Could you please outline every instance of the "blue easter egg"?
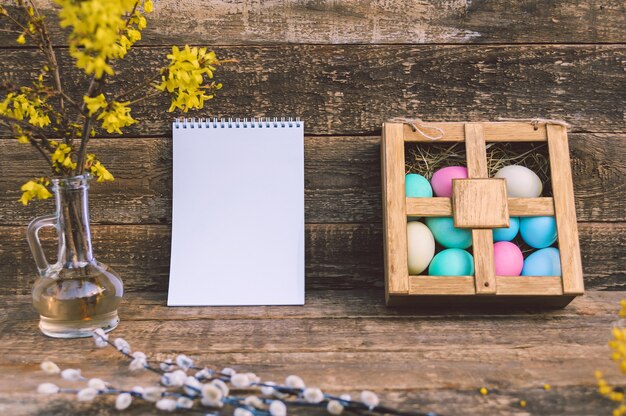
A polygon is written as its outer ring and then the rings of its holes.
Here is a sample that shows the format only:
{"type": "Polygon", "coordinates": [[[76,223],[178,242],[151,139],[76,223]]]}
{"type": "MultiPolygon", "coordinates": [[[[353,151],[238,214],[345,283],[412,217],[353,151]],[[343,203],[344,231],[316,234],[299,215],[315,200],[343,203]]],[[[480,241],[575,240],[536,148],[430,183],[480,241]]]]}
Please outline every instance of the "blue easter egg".
{"type": "Polygon", "coordinates": [[[472,243],[472,234],[470,230],[458,228],[454,227],[453,217],[429,217],[424,220],[431,231],[437,243],[447,248],[457,248],[464,249],[470,247],[472,243]]]}
{"type": "Polygon", "coordinates": [[[551,216],[542,216],[540,217],[522,217],[520,220],[520,233],[524,241],[530,246],[534,248],[546,248],[553,244],[557,238],[557,231],[555,218],[551,216]]]}
{"type": "Polygon", "coordinates": [[[430,263],[428,270],[428,274],[432,276],[470,276],[474,274],[474,265],[473,256],[468,252],[464,250],[456,248],[450,248],[437,253],[430,263]]]}
{"type": "Polygon", "coordinates": [[[405,179],[406,193],[406,197],[432,197],[433,193],[432,188],[429,182],[424,176],[417,174],[407,174],[405,179]]]}
{"type": "Polygon", "coordinates": [[[548,247],[536,251],[531,254],[524,260],[524,264],[521,275],[524,276],[561,276],[561,267],[559,249],[552,247],[548,247]]]}
{"type": "Polygon", "coordinates": [[[519,230],[520,226],[520,219],[517,217],[509,217],[509,228],[493,228],[493,238],[494,242],[508,241],[512,241],[516,236],[519,230]]]}

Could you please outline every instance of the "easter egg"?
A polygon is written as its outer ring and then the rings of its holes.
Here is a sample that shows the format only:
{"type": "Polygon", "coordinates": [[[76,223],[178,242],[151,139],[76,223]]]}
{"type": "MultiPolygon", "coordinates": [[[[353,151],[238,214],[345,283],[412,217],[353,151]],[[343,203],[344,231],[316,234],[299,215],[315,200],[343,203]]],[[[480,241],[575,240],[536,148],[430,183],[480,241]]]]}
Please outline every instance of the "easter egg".
{"type": "Polygon", "coordinates": [[[520,224],[520,219],[517,217],[509,217],[509,228],[493,228],[493,239],[495,242],[504,241],[512,241],[516,237],[519,230],[520,224]]]}
{"type": "Polygon", "coordinates": [[[522,217],[520,220],[520,233],[524,241],[530,246],[536,248],[543,248],[548,247],[556,241],[557,237],[557,231],[555,218],[551,216],[543,216],[539,217],[522,217]]]}
{"type": "Polygon", "coordinates": [[[523,166],[517,165],[510,165],[504,167],[497,171],[494,177],[499,178],[504,178],[506,181],[506,186],[508,197],[529,198],[539,197],[541,194],[543,189],[543,185],[539,177],[531,170],[523,166]]]}
{"type": "Polygon", "coordinates": [[[459,248],[464,249],[470,247],[472,243],[472,234],[470,230],[458,228],[454,227],[453,217],[430,217],[426,218],[426,224],[432,233],[436,242],[447,248],[459,248]]]}
{"type": "Polygon", "coordinates": [[[467,168],[460,166],[450,166],[438,170],[432,175],[431,183],[434,194],[439,197],[451,197],[452,193],[452,179],[463,179],[468,178],[467,168]]]}
{"type": "Polygon", "coordinates": [[[428,274],[434,276],[468,276],[474,274],[474,264],[472,255],[468,252],[464,250],[456,248],[450,248],[442,251],[436,254],[432,260],[428,269],[428,274]]]}
{"type": "Polygon", "coordinates": [[[561,267],[559,249],[552,247],[542,249],[538,250],[528,256],[524,261],[524,265],[522,271],[522,276],[561,276],[561,267]]]}
{"type": "Polygon", "coordinates": [[[494,243],[494,251],[495,273],[500,276],[519,276],[522,271],[524,263],[524,257],[519,247],[513,243],[506,241],[494,243]]]}
{"type": "Polygon", "coordinates": [[[426,270],[434,255],[435,251],[435,242],[432,234],[427,226],[420,222],[410,222],[407,224],[408,262],[409,273],[413,275],[419,274],[426,270]]]}
{"type": "Polygon", "coordinates": [[[431,186],[429,182],[424,176],[417,174],[407,174],[405,180],[406,193],[406,197],[433,197],[433,192],[431,186]]]}

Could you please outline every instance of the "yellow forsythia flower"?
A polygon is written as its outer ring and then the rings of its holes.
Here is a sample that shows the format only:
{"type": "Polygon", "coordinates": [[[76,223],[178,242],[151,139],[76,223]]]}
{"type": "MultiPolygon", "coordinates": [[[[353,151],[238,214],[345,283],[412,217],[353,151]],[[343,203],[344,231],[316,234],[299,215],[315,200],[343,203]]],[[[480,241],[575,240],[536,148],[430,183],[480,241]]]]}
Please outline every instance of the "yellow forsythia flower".
{"type": "Polygon", "coordinates": [[[152,0],[145,0],[144,3],[144,11],[147,13],[151,13],[153,10],[153,4],[152,0]]]}
{"type": "Polygon", "coordinates": [[[80,1],[72,0],[55,0],[61,8],[59,14],[61,26],[65,28],[72,27],[69,36],[70,54],[76,61],[76,66],[84,70],[86,74],[93,74],[99,79],[105,74],[113,75],[114,71],[110,64],[111,60],[123,58],[132,44],[141,38],[140,32],[146,25],[145,19],[139,9],[135,7],[137,0],[84,0],[80,1]]]}
{"type": "Polygon", "coordinates": [[[102,93],[95,97],[84,96],[83,99],[88,110],[90,116],[98,112],[98,111],[107,107],[107,103],[104,95],[102,93]]]}
{"type": "Polygon", "coordinates": [[[190,109],[197,109],[204,107],[204,101],[214,98],[214,94],[206,92],[221,88],[221,84],[211,84],[209,89],[204,83],[205,77],[212,79],[215,68],[220,62],[213,51],[209,51],[205,48],[190,47],[186,45],[182,50],[175,46],[172,49],[172,53],[167,55],[170,63],[163,76],[160,83],[155,85],[156,90],[166,91],[172,94],[172,102],[168,111],[172,111],[178,108],[186,112],[190,109]]]}
{"type": "Polygon", "coordinates": [[[20,120],[26,119],[31,124],[38,127],[45,127],[51,123],[50,119],[46,112],[47,112],[45,99],[36,96],[30,97],[32,91],[26,89],[21,93],[9,93],[4,100],[0,101],[0,115],[20,120]]]}
{"type": "Polygon", "coordinates": [[[109,181],[113,181],[114,179],[113,175],[97,160],[94,154],[87,154],[86,167],[89,168],[92,175],[97,178],[97,182],[109,181]]]}
{"type": "Polygon", "coordinates": [[[17,43],[21,45],[25,44],[26,42],[25,36],[24,34],[20,34],[16,40],[17,43]]]}
{"type": "Polygon", "coordinates": [[[23,134],[17,136],[18,143],[22,144],[26,144],[30,143],[30,141],[27,135],[23,134]]]}
{"type": "Polygon", "coordinates": [[[52,196],[52,195],[45,186],[49,186],[49,181],[44,178],[40,178],[28,181],[24,184],[20,188],[23,194],[19,201],[24,205],[27,205],[32,198],[42,199],[46,199],[52,196]]]}
{"type": "Polygon", "coordinates": [[[488,393],[488,389],[484,387],[483,387],[479,390],[481,395],[486,396],[488,393]]]}
{"type": "Polygon", "coordinates": [[[76,168],[76,163],[72,161],[71,156],[71,147],[66,144],[61,144],[56,147],[54,152],[51,157],[51,160],[56,170],[59,171],[61,167],[72,170],[76,168]]]}
{"type": "Polygon", "coordinates": [[[116,102],[114,101],[104,110],[100,114],[97,118],[98,120],[102,120],[102,127],[109,133],[114,133],[121,134],[121,128],[131,125],[137,122],[136,120],[131,117],[130,112],[129,102],[116,102]]]}

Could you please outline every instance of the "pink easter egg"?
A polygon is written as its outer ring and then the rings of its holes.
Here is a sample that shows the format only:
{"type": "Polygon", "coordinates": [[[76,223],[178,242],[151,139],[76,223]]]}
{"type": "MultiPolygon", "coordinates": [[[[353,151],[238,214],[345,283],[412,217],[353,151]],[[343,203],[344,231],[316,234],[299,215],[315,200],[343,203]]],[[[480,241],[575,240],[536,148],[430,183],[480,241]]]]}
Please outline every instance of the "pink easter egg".
{"type": "Polygon", "coordinates": [[[503,276],[518,276],[521,274],[524,263],[524,257],[519,247],[512,242],[502,241],[494,244],[494,258],[496,275],[503,276]]]}
{"type": "Polygon", "coordinates": [[[451,166],[440,169],[434,173],[431,179],[431,186],[436,196],[441,197],[451,197],[452,193],[452,179],[463,179],[468,178],[467,168],[460,166],[451,166]]]}

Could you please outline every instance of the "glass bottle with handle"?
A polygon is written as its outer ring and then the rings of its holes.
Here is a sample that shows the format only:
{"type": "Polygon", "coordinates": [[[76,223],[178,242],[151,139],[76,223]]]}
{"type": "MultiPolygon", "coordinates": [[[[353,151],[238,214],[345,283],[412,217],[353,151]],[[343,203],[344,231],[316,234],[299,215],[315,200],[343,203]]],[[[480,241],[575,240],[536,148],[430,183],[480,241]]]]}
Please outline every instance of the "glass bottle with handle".
{"type": "Polygon", "coordinates": [[[27,227],[27,239],[40,276],[35,283],[32,294],[34,307],[40,314],[40,329],[47,336],[58,338],[90,337],[95,329],[100,328],[107,332],[115,328],[119,322],[117,310],[123,295],[123,283],[119,276],[109,267],[97,261],[93,256],[88,207],[88,190],[91,177],[87,175],[52,180],[57,213],[36,218],[27,227]],[[49,264],[40,242],[39,231],[45,227],[55,227],[57,234],[57,261],[53,264],[49,264]]]}

